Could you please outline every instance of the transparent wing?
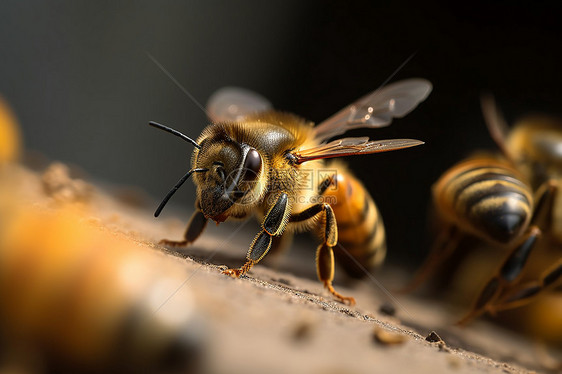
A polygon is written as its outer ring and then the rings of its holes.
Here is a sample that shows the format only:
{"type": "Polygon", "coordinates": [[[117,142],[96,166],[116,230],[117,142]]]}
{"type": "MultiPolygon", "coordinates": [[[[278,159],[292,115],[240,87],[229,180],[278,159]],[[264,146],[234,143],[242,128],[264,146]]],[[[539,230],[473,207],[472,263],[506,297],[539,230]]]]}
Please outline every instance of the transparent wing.
{"type": "Polygon", "coordinates": [[[309,161],[318,159],[338,157],[365,154],[377,153],[406,148],[424,144],[424,142],[412,139],[369,140],[369,137],[350,137],[339,139],[311,148],[293,152],[298,164],[309,161]]]}
{"type": "Polygon", "coordinates": [[[361,98],[338,112],[315,127],[315,137],[321,141],[324,141],[335,136],[355,128],[372,127],[376,128],[386,126],[391,123],[393,118],[401,118],[411,111],[428,96],[432,89],[431,83],[424,79],[416,78],[401,81],[385,86],[361,98]]]}
{"type": "Polygon", "coordinates": [[[235,87],[224,87],[215,92],[209,99],[207,103],[207,113],[212,122],[241,121],[246,116],[271,109],[272,107],[271,103],[262,96],[252,91],[246,89],[235,87]]]}

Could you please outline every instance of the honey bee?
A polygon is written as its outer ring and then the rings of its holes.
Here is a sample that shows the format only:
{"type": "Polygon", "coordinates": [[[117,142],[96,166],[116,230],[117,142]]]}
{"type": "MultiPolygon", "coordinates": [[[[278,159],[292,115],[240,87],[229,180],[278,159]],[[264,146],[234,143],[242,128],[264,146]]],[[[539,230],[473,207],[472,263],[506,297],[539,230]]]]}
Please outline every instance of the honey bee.
{"type": "Polygon", "coordinates": [[[344,303],[355,304],[355,299],[340,294],[332,286],[334,274],[334,251],[338,259],[346,259],[347,267],[370,267],[383,261],[386,249],[384,229],[380,214],[367,190],[341,163],[327,163],[324,159],[389,151],[420,145],[422,141],[410,139],[370,140],[366,137],[330,139],[352,129],[367,127],[383,127],[389,125],[393,118],[403,117],[427,97],[433,87],[425,79],[409,79],[386,86],[363,97],[316,126],[298,116],[272,110],[269,102],[258,94],[238,88],[224,88],[210,98],[207,109],[212,124],[205,128],[196,141],[168,127],[152,122],[151,125],[181,137],[195,146],[190,169],[166,196],[155,212],[156,217],[172,195],[191,175],[197,188],[196,209],[188,224],[183,241],[162,240],[163,245],[184,246],[198,239],[210,218],[218,223],[230,218],[243,219],[255,213],[261,221],[261,228],[247,251],[246,261],[240,268],[224,270],[225,274],[235,277],[245,274],[271,250],[280,247],[281,241],[296,231],[315,231],[323,241],[316,250],[316,264],[318,278],[335,298],[344,303]]]}
{"type": "Polygon", "coordinates": [[[122,235],[108,232],[85,222],[90,218],[83,211],[67,205],[58,209],[51,209],[37,201],[30,203],[13,191],[14,174],[0,173],[0,189],[3,193],[0,202],[0,216],[10,218],[0,220],[0,351],[0,367],[2,372],[12,372],[15,365],[22,372],[42,373],[47,372],[71,373],[87,371],[93,373],[142,372],[171,373],[195,370],[202,362],[203,336],[198,326],[201,322],[189,293],[183,292],[163,307],[162,303],[185,278],[185,269],[181,263],[147,246],[143,246],[122,235]]]}
{"type": "Polygon", "coordinates": [[[484,313],[496,314],[497,312],[520,307],[529,303],[546,290],[556,287],[562,274],[562,259],[560,248],[562,241],[562,205],[558,188],[562,170],[562,125],[543,119],[534,119],[520,122],[509,131],[491,96],[482,98],[482,108],[489,131],[501,151],[501,155],[479,155],[457,163],[443,174],[433,187],[433,196],[436,209],[446,227],[437,238],[428,258],[414,279],[409,289],[418,285],[448,257],[454,252],[462,238],[468,234],[475,236],[496,247],[503,248],[507,251],[501,263],[487,280],[466,316],[458,323],[463,324],[484,313]],[[539,268],[528,265],[529,256],[536,253],[537,262],[542,263],[539,268]]]}

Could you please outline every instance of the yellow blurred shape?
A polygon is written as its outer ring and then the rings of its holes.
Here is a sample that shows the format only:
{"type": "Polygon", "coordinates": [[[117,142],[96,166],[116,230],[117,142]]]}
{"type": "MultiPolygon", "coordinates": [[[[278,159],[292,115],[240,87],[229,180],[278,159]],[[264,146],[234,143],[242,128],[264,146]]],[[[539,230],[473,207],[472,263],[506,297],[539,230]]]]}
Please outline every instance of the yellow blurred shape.
{"type": "Polygon", "coordinates": [[[6,102],[0,97],[0,164],[16,160],[21,152],[21,138],[18,123],[15,116],[6,102]]]}
{"type": "Polygon", "coordinates": [[[91,364],[107,365],[117,359],[135,363],[130,365],[149,365],[176,340],[183,341],[182,334],[191,334],[192,314],[192,299],[183,294],[160,311],[157,310],[185,279],[185,270],[179,262],[145,245],[140,244],[123,235],[93,224],[83,211],[66,204],[58,209],[51,209],[19,201],[16,208],[7,209],[0,205],[0,218],[9,215],[10,220],[0,220],[0,331],[10,339],[33,344],[38,350],[48,352],[65,361],[80,365],[91,364]]]}
{"type": "Polygon", "coordinates": [[[500,317],[512,326],[516,326],[520,330],[539,341],[558,346],[562,346],[562,293],[558,292],[551,292],[539,296],[530,304],[520,308],[503,312],[500,317]]]}

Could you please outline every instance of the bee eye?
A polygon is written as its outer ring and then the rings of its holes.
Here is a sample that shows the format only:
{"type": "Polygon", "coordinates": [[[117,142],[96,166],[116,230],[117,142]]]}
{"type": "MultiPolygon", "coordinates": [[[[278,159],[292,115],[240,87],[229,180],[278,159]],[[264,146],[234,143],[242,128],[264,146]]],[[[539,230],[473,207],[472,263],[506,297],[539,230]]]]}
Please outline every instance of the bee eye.
{"type": "Polygon", "coordinates": [[[256,178],[261,168],[262,162],[261,157],[257,151],[257,150],[252,148],[248,152],[245,159],[243,167],[245,171],[244,180],[252,180],[256,178]]]}

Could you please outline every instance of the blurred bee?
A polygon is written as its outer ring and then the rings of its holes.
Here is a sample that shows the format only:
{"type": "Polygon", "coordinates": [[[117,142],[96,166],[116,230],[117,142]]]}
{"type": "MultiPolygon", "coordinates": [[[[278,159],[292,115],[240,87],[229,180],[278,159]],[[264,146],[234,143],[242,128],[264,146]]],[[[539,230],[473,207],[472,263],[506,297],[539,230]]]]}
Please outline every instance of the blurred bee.
{"type": "Polygon", "coordinates": [[[0,372],[5,373],[114,373],[142,372],[159,373],[194,372],[203,364],[204,344],[200,318],[188,289],[167,300],[185,280],[185,266],[178,260],[157,252],[153,248],[93,224],[87,211],[93,188],[83,181],[72,179],[68,174],[68,167],[56,162],[45,172],[42,180],[14,162],[21,152],[20,129],[9,107],[0,98],[0,372]]]}
{"type": "Polygon", "coordinates": [[[21,151],[21,137],[18,122],[13,112],[8,104],[0,96],[0,167],[6,163],[16,161],[21,151]]]}
{"type": "Polygon", "coordinates": [[[483,97],[482,108],[491,135],[501,150],[501,155],[479,155],[460,162],[445,172],[433,187],[433,195],[436,208],[446,227],[437,238],[429,257],[410,285],[409,289],[416,287],[448,257],[454,252],[463,236],[470,234],[507,251],[501,263],[486,280],[470,311],[459,323],[463,324],[484,313],[492,314],[528,304],[538,295],[556,286],[562,274],[562,252],[559,247],[562,242],[562,205],[558,188],[562,170],[562,124],[542,119],[534,119],[519,123],[510,132],[491,97],[483,97]],[[539,268],[527,264],[532,253],[537,253],[533,258],[541,264],[539,268]]]}
{"type": "MultiPolygon", "coordinates": [[[[0,348],[0,372],[56,373],[99,372],[141,372],[170,373],[194,371],[201,362],[203,343],[198,318],[190,294],[184,292],[163,305],[166,299],[185,279],[185,271],[180,262],[114,233],[109,233],[85,222],[90,218],[68,206],[55,210],[29,203],[24,199],[14,200],[14,190],[9,188],[10,201],[0,199],[0,216],[10,218],[0,220],[0,348]]],[[[0,188],[4,193],[7,185],[13,182],[13,175],[0,174],[0,188]]]]}
{"type": "Polygon", "coordinates": [[[250,91],[234,88],[224,88],[210,98],[207,108],[212,124],[205,129],[196,141],[168,127],[153,122],[149,124],[181,137],[196,147],[192,157],[192,167],[168,194],[154,213],[157,217],[174,192],[193,174],[197,190],[196,211],[189,222],[183,241],[162,240],[165,245],[184,246],[196,240],[210,219],[219,223],[231,217],[241,219],[255,213],[261,218],[261,229],[251,244],[244,265],[237,269],[227,269],[224,273],[237,278],[247,272],[273,248],[278,248],[294,231],[315,230],[322,240],[316,252],[317,275],[331,294],[344,303],[355,304],[354,298],[344,296],[335,291],[332,285],[334,274],[334,253],[350,271],[379,264],[384,258],[386,249],[384,229],[382,220],[373,200],[362,184],[340,163],[326,163],[324,159],[388,151],[420,145],[421,141],[409,139],[397,139],[373,141],[366,137],[330,139],[351,129],[367,127],[381,127],[389,125],[393,118],[406,115],[428,96],[432,87],[428,81],[421,79],[409,79],[392,84],[365,96],[316,126],[294,115],[271,110],[271,105],[266,99],[250,91]]]}

